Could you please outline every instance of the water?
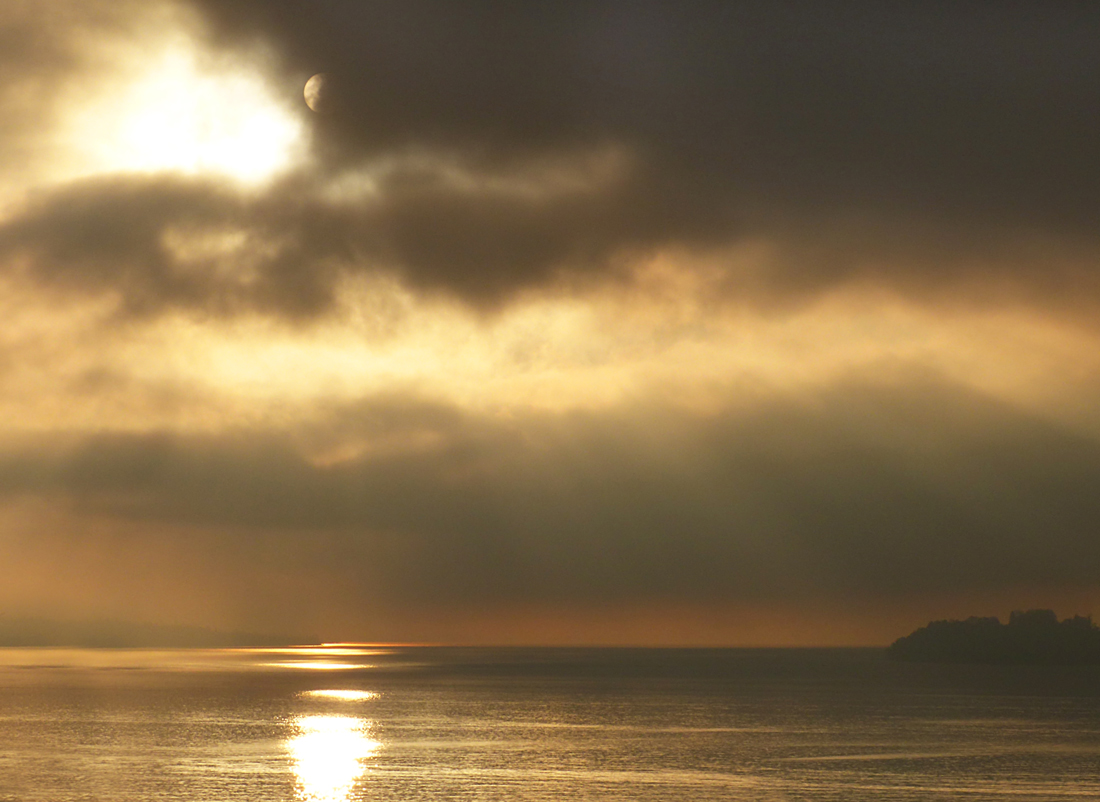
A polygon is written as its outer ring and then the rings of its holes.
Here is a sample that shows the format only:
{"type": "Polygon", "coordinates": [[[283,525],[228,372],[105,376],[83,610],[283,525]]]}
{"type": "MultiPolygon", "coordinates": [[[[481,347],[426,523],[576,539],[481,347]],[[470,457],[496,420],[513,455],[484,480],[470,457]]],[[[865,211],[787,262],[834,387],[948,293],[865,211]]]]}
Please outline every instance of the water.
{"type": "Polygon", "coordinates": [[[1100,799],[1100,668],[919,666],[889,663],[876,650],[514,650],[345,647],[341,648],[253,651],[0,650],[0,802],[144,802],[148,800],[346,802],[353,800],[980,800],[1100,799]]]}

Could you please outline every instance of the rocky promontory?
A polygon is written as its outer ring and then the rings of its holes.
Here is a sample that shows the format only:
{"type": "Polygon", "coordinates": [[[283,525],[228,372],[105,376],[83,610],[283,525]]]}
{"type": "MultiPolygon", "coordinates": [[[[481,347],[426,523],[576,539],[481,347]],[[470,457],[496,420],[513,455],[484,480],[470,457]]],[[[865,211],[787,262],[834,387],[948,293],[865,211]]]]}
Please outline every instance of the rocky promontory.
{"type": "Polygon", "coordinates": [[[993,664],[1100,664],[1100,628],[1093,624],[1091,616],[1076,616],[1059,621],[1053,610],[1013,611],[1008,624],[1003,624],[995,617],[935,621],[894,642],[887,650],[888,656],[897,660],[916,662],[984,663],[993,664]]]}

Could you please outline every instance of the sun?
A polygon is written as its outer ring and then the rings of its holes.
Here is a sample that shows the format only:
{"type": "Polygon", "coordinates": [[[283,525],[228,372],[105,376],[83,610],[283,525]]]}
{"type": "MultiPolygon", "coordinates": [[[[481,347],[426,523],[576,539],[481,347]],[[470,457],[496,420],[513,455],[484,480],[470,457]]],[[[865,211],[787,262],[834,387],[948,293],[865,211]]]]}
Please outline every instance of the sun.
{"type": "Polygon", "coordinates": [[[80,172],[86,175],[129,173],[173,173],[191,176],[209,175],[229,178],[245,185],[264,183],[289,169],[304,155],[305,135],[302,123],[286,102],[280,102],[258,70],[250,70],[247,65],[210,62],[186,42],[171,44],[139,65],[123,83],[89,102],[73,118],[73,141],[83,158],[80,172]]]}

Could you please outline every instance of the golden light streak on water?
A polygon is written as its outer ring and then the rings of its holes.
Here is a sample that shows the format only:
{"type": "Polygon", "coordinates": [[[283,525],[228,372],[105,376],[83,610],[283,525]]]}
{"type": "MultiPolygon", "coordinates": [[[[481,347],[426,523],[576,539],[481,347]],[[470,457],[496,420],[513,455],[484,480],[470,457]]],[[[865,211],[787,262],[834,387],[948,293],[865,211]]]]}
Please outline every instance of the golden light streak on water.
{"type": "Polygon", "coordinates": [[[351,690],[327,689],[325,690],[313,690],[307,692],[303,695],[315,698],[332,699],[343,701],[363,701],[375,699],[379,697],[378,693],[367,691],[351,690]]]}
{"type": "Polygon", "coordinates": [[[386,650],[372,650],[343,647],[329,647],[324,645],[262,649],[254,650],[260,654],[267,654],[286,658],[272,662],[264,662],[263,667],[323,671],[335,671],[373,668],[372,664],[361,662],[354,662],[348,658],[387,654],[386,650]]]}
{"type": "Polygon", "coordinates": [[[315,647],[295,647],[251,649],[250,651],[268,654],[279,654],[307,656],[365,656],[389,654],[391,650],[379,649],[364,649],[323,645],[315,647]]]}
{"type": "Polygon", "coordinates": [[[290,754],[296,781],[298,798],[304,802],[347,802],[356,784],[365,772],[364,761],[381,748],[381,743],[368,737],[370,723],[358,718],[343,716],[305,716],[294,721],[297,733],[285,743],[290,754]]]}
{"type": "Polygon", "coordinates": [[[274,662],[262,664],[266,667],[323,671],[333,671],[372,668],[373,666],[362,664],[319,661],[290,661],[286,662],[274,662]]]}

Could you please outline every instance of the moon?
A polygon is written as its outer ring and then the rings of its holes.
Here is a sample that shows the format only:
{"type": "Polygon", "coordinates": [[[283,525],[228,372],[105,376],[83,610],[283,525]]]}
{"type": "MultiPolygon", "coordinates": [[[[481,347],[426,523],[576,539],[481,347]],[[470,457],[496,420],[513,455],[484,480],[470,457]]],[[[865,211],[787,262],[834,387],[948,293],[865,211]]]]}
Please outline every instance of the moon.
{"type": "Polygon", "coordinates": [[[305,85],[303,94],[307,106],[316,113],[324,113],[330,110],[333,104],[333,91],[332,82],[327,73],[319,73],[312,76],[305,85]]]}

